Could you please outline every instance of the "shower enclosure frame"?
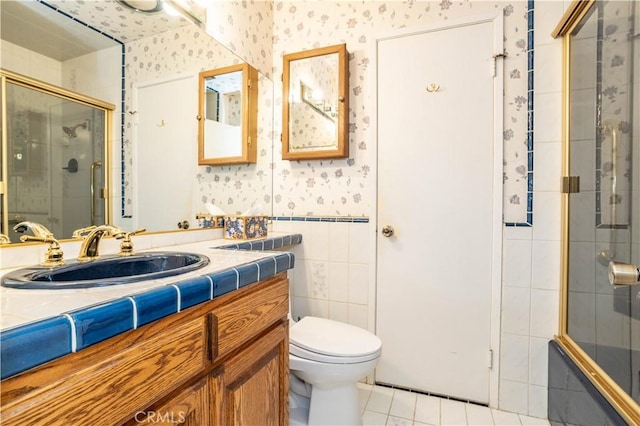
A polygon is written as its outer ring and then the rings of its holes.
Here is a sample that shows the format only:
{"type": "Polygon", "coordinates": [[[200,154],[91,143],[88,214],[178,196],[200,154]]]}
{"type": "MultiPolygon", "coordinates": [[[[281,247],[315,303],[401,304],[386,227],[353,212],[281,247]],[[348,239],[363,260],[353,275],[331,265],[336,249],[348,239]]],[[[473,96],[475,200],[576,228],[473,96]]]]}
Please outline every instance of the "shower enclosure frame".
{"type": "MultiPolygon", "coordinates": [[[[562,212],[561,265],[561,280],[559,328],[559,332],[555,339],[582,372],[618,413],[630,424],[640,424],[640,412],[639,405],[569,334],[568,306],[569,302],[569,272],[570,246],[569,224],[570,214],[569,198],[570,194],[579,191],[579,180],[570,175],[571,107],[571,75],[570,70],[571,52],[571,37],[574,31],[583,20],[596,6],[597,0],[574,0],[551,35],[555,38],[563,37],[563,68],[562,72],[563,88],[562,136],[563,144],[563,154],[562,167],[563,185],[561,203],[562,212]]],[[[604,228],[618,229],[614,219],[612,225],[604,226],[604,228]]]]}
{"type": "MultiPolygon", "coordinates": [[[[8,123],[7,110],[7,84],[9,83],[36,91],[99,110],[104,112],[104,149],[102,155],[104,162],[100,165],[104,171],[103,190],[105,223],[111,223],[112,214],[110,190],[111,180],[111,164],[112,116],[115,105],[32,78],[0,68],[0,91],[2,95],[0,100],[1,122],[1,134],[2,150],[1,154],[2,164],[2,172],[0,178],[0,195],[2,199],[2,212],[0,226],[0,233],[8,235],[9,229],[8,164],[9,160],[9,144],[7,127],[8,123]]],[[[87,222],[86,226],[91,225],[87,222]]]]}

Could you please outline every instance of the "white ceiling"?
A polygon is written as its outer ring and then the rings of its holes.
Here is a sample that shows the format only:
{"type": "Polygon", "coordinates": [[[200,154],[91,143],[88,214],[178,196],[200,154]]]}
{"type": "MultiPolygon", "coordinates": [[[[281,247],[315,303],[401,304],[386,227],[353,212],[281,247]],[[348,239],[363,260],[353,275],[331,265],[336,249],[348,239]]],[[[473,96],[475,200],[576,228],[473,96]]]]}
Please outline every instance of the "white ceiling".
{"type": "Polygon", "coordinates": [[[130,9],[112,0],[50,0],[44,4],[35,0],[0,0],[0,38],[9,42],[58,60],[63,61],[112,46],[116,43],[110,38],[99,33],[101,31],[124,43],[147,37],[191,23],[182,17],[172,17],[163,12],[144,14],[130,9]],[[66,16],[55,9],[65,12],[66,16]],[[92,30],[89,26],[100,31],[92,30]]]}

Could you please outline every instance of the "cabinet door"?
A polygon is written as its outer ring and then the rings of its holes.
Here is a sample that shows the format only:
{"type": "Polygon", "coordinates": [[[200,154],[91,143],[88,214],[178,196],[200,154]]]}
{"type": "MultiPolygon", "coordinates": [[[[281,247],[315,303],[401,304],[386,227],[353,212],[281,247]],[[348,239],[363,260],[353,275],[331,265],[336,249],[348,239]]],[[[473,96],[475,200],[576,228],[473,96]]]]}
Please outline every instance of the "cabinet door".
{"type": "Polygon", "coordinates": [[[211,425],[250,425],[275,426],[288,424],[288,341],[286,324],[280,324],[264,336],[233,357],[210,376],[212,404],[211,409],[211,425]]]}
{"type": "Polygon", "coordinates": [[[177,425],[188,426],[202,426],[207,424],[209,417],[209,412],[208,408],[209,400],[209,395],[206,378],[184,389],[177,395],[158,408],[152,408],[142,411],[137,412],[134,417],[128,424],[144,425],[145,424],[157,426],[173,426],[177,425]]]}

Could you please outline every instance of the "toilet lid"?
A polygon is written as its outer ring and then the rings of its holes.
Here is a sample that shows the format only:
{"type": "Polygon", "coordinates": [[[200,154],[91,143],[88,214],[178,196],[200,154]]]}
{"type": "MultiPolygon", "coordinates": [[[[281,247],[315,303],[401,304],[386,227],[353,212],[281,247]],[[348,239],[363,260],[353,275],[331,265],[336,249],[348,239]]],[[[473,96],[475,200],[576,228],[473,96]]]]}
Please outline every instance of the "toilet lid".
{"type": "Polygon", "coordinates": [[[320,354],[341,357],[356,357],[378,353],[383,343],[378,337],[364,329],[336,321],[315,317],[306,316],[290,328],[290,344],[320,354]]]}

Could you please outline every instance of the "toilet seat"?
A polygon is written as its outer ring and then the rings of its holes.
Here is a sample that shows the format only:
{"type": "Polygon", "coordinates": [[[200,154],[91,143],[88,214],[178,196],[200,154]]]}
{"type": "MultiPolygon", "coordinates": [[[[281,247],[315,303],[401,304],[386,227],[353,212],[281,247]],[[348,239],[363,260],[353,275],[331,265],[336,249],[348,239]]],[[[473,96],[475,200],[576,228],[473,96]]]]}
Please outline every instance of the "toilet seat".
{"type": "Polygon", "coordinates": [[[336,364],[348,364],[366,362],[377,358],[380,354],[382,343],[378,337],[363,329],[347,324],[336,321],[315,317],[305,317],[290,328],[290,353],[301,358],[320,362],[336,364]]]}

